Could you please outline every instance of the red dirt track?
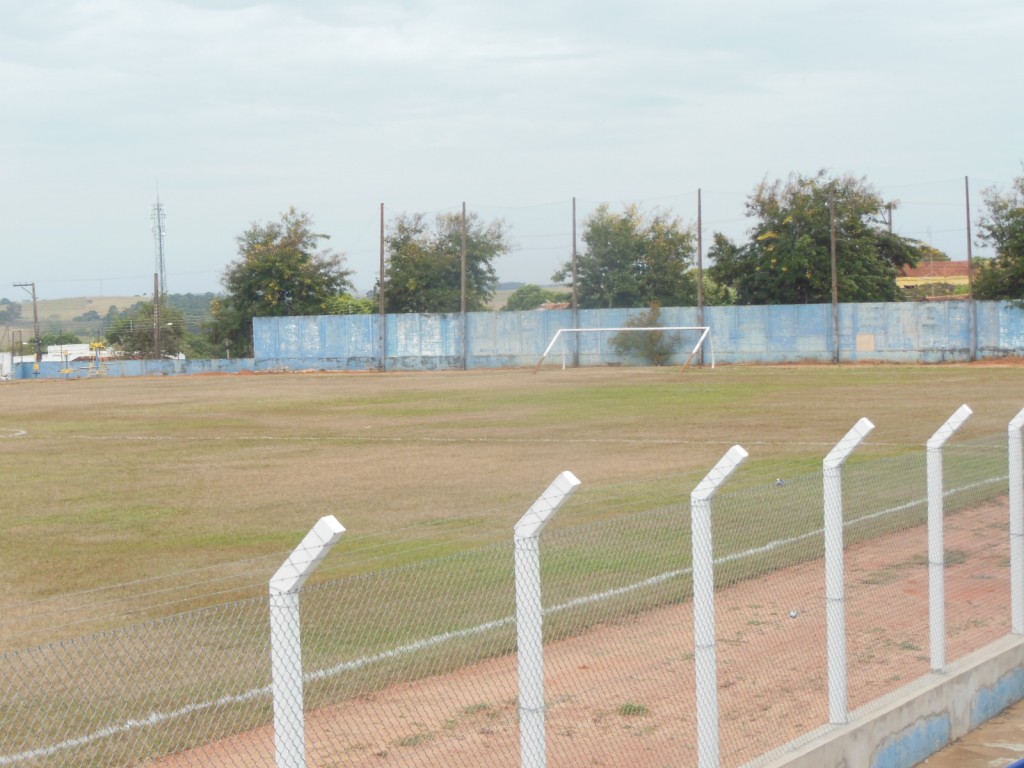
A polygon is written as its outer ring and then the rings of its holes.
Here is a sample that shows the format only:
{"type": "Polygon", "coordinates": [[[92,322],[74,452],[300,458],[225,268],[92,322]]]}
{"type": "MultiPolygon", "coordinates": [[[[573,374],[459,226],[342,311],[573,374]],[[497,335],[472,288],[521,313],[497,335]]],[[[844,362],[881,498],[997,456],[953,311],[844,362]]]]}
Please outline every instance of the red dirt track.
{"type": "MultiPolygon", "coordinates": [[[[692,603],[664,607],[545,646],[548,764],[624,768],[696,765],[692,603]]],[[[823,562],[814,560],[718,591],[715,598],[722,765],[737,766],[828,722],[823,562]]],[[[480,663],[451,674],[392,687],[372,696],[321,709],[306,716],[309,766],[475,766],[497,768],[518,764],[520,746],[516,699],[516,657],[510,656],[480,663]]],[[[846,549],[847,642],[850,710],[897,689],[929,672],[926,533],[922,526],[846,549]]],[[[946,517],[945,547],[958,555],[946,571],[947,664],[1009,632],[1008,527],[1005,501],[946,517]]],[[[273,735],[270,726],[151,763],[166,768],[185,766],[273,766],[273,735]]]]}

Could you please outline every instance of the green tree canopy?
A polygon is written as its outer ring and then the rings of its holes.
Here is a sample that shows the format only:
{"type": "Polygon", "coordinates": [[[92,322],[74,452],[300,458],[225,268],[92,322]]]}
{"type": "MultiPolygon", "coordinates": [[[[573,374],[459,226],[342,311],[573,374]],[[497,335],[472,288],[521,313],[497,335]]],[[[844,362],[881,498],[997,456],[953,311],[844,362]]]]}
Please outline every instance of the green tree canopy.
{"type": "Polygon", "coordinates": [[[974,283],[975,294],[978,298],[992,300],[1024,300],[1024,175],[1014,180],[1012,190],[1005,194],[994,188],[986,189],[982,195],[987,212],[979,221],[978,234],[980,241],[993,247],[995,251],[994,259],[979,260],[974,283]]]}
{"type": "Polygon", "coordinates": [[[814,176],[791,175],[786,181],[762,182],[746,202],[747,215],[756,220],[747,243],[738,245],[716,232],[709,255],[715,264],[707,270],[714,281],[733,290],[738,304],[788,304],[827,303],[831,301],[831,244],[830,199],[835,209],[838,295],[842,302],[896,301],[902,297],[895,279],[904,265],[917,265],[922,243],[888,232],[883,212],[891,207],[864,180],[848,176],[832,179],[822,170],[814,176]]]}
{"type": "MultiPolygon", "coordinates": [[[[577,297],[580,308],[642,307],[657,304],[664,306],[683,306],[696,304],[696,279],[690,267],[695,256],[695,236],[678,219],[662,212],[645,215],[635,204],[627,206],[622,213],[613,212],[607,204],[602,204],[585,220],[582,237],[586,249],[577,259],[577,297]]],[[[551,279],[560,284],[571,283],[573,266],[570,260],[551,279]]]]}
{"type": "Polygon", "coordinates": [[[376,301],[371,298],[360,298],[347,294],[340,294],[327,300],[325,307],[325,314],[340,315],[371,314],[376,313],[378,305],[376,301]]]}
{"type": "MultiPolygon", "coordinates": [[[[155,350],[155,331],[154,302],[138,302],[125,311],[120,312],[107,331],[106,337],[108,345],[129,357],[148,358],[158,357],[155,350]]],[[[160,356],[176,356],[181,353],[188,355],[190,351],[187,342],[187,324],[182,310],[162,305],[159,312],[160,334],[160,356]]]]}
{"type": "Polygon", "coordinates": [[[68,331],[57,331],[49,333],[42,334],[40,340],[41,347],[46,348],[50,346],[78,344],[83,343],[78,335],[68,331]]]}
{"type": "Polygon", "coordinates": [[[571,301],[571,293],[560,292],[542,288],[534,284],[526,284],[517,289],[510,295],[502,309],[504,311],[527,311],[535,309],[547,303],[571,301]]]}
{"type": "Polygon", "coordinates": [[[319,242],[329,236],[315,232],[310,216],[293,208],[282,214],[279,222],[253,223],[237,240],[239,258],[229,264],[220,279],[227,292],[212,303],[211,340],[216,348],[228,345],[235,356],[244,356],[252,353],[252,317],[327,314],[327,302],[352,286],[349,280],[351,272],[343,267],[344,257],[329,250],[318,250],[319,242]]]}
{"type": "Polygon", "coordinates": [[[16,322],[21,318],[22,310],[20,303],[13,302],[6,298],[0,299],[0,323],[11,323],[16,322]]]}
{"type": "MultiPolygon", "coordinates": [[[[459,312],[461,308],[463,235],[463,221],[461,213],[443,213],[430,220],[422,213],[412,215],[402,214],[391,221],[385,239],[388,259],[385,271],[385,306],[388,313],[444,313],[459,312]]],[[[487,309],[497,287],[498,279],[492,260],[510,251],[505,224],[498,219],[485,225],[474,212],[466,215],[465,235],[466,251],[466,305],[468,311],[481,311],[487,309]]]]}

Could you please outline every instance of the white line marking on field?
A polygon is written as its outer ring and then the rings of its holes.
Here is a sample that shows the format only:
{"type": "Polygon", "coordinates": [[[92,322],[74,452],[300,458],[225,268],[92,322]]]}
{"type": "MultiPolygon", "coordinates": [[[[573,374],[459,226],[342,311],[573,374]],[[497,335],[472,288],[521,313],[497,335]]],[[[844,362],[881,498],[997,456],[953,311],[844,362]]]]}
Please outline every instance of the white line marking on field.
{"type": "MultiPolygon", "coordinates": [[[[82,435],[61,437],[67,439],[105,441],[200,442],[274,442],[349,443],[410,443],[479,444],[483,443],[506,444],[619,444],[664,445],[731,445],[736,441],[706,440],[694,440],[682,438],[630,438],[514,437],[494,436],[490,437],[400,436],[373,435],[285,436],[207,436],[185,435],[176,436],[162,435],[82,435]]],[[[744,440],[743,445],[831,447],[833,442],[744,440]]],[[[884,443],[873,441],[872,446],[908,447],[919,448],[918,443],[884,443]]]]}
{"type": "Polygon", "coordinates": [[[27,435],[27,430],[4,428],[0,428],[0,439],[5,438],[21,437],[27,435]]]}
{"type": "MultiPolygon", "coordinates": [[[[154,712],[141,719],[134,719],[49,746],[0,757],[0,765],[9,765],[46,756],[140,728],[151,727],[177,718],[222,706],[240,703],[271,695],[272,691],[270,685],[245,692],[187,706],[167,712],[154,712]]],[[[511,616],[464,629],[447,632],[378,653],[338,664],[328,668],[307,673],[303,677],[305,682],[327,679],[343,673],[440,645],[448,641],[483,633],[513,624],[515,618],[511,616]]],[[[691,567],[663,573],[636,583],[575,599],[544,609],[545,614],[555,613],[619,596],[690,574],[691,567]]],[[[823,528],[715,559],[714,564],[719,565],[762,554],[810,538],[823,535],[823,528]]],[[[919,499],[847,521],[844,528],[928,503],[926,499],[919,499]]],[[[1007,480],[1008,475],[991,478],[944,492],[944,497],[1007,480]]]]}

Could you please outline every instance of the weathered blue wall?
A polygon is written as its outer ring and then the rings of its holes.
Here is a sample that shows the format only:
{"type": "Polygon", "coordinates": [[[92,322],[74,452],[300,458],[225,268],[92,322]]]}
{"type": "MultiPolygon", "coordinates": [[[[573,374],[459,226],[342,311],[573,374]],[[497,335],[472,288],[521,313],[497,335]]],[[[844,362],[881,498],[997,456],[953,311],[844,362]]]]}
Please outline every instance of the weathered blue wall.
{"type": "MultiPolygon", "coordinates": [[[[363,370],[380,368],[380,317],[373,315],[256,318],[253,322],[255,354],[253,359],[215,360],[126,360],[109,362],[103,375],[115,377],[288,369],[363,370]]],[[[926,363],[968,360],[970,347],[970,305],[965,301],[852,304],[840,305],[840,360],[844,362],[887,362],[926,363]]],[[[711,327],[712,346],[705,350],[706,363],[713,352],[716,363],[831,362],[833,342],[831,305],[777,305],[705,308],[705,324],[711,327]]],[[[572,312],[548,311],[471,313],[467,316],[468,368],[533,367],[559,328],[572,328],[572,312]]],[[[462,318],[457,314],[406,314],[386,316],[387,370],[441,370],[462,368],[462,318]]],[[[1024,355],[1024,311],[1004,302],[977,302],[977,354],[980,359],[1024,355]]],[[[546,361],[551,365],[571,364],[573,344],[578,344],[580,366],[645,363],[642,359],[619,356],[609,345],[614,333],[567,335],[565,343],[556,345],[546,361]]],[[[37,374],[30,362],[13,366],[13,378],[84,378],[95,374],[87,364],[42,363],[37,374]]],[[[580,310],[580,328],[619,327],[643,311],[638,309],[580,310]]],[[[660,322],[664,326],[697,326],[697,308],[662,308],[660,322]]],[[[679,335],[679,351],[669,362],[676,365],[685,362],[698,336],[692,332],[679,335]]]]}
{"type": "MultiPolygon", "coordinates": [[[[959,301],[852,304],[840,305],[839,358],[847,363],[868,361],[924,363],[968,360],[970,349],[970,303],[959,301]]],[[[773,305],[705,308],[705,324],[711,327],[715,361],[727,363],[831,362],[833,352],[832,305],[773,305]]],[[[256,368],[309,368],[362,370],[381,366],[379,315],[254,318],[256,368]]],[[[471,313],[467,316],[468,368],[534,366],[558,329],[572,327],[572,311],[553,311],[471,313]]],[[[462,367],[462,319],[458,314],[386,315],[386,369],[451,369],[462,367]]],[[[987,358],[1024,354],[1024,311],[1004,302],[977,302],[977,356],[987,358]]],[[[645,362],[618,356],[610,346],[611,333],[578,336],[580,365],[587,366],[645,362]]],[[[580,310],[580,328],[618,327],[644,310],[580,310]]],[[[662,308],[661,325],[696,326],[698,310],[691,308],[662,308]]],[[[676,364],[684,362],[697,336],[683,333],[680,338],[680,352],[669,362],[676,364]]],[[[571,337],[551,351],[548,364],[561,364],[563,350],[572,355],[571,337]]]]}
{"type": "Polygon", "coordinates": [[[68,379],[89,378],[97,376],[112,377],[123,377],[212,373],[234,373],[256,370],[255,362],[251,357],[227,360],[222,359],[156,360],[123,360],[109,361],[102,370],[83,362],[66,364],[62,362],[41,362],[37,371],[33,362],[17,363],[13,366],[12,378],[17,379],[43,378],[48,379],[68,379]]]}

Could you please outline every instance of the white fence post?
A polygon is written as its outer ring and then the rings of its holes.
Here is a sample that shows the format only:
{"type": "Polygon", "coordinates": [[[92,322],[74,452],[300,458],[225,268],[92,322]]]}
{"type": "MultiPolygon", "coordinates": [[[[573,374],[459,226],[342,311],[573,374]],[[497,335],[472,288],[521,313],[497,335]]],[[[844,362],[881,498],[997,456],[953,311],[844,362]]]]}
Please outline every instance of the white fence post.
{"type": "Polygon", "coordinates": [[[327,516],[320,519],[269,581],[270,600],[271,650],[276,768],[306,768],[299,596],[301,587],[346,530],[334,516],[327,516]]]}
{"type": "Polygon", "coordinates": [[[569,471],[561,473],[515,525],[514,538],[517,650],[518,663],[521,764],[522,768],[544,768],[546,761],[544,678],[541,587],[539,545],[540,533],[553,515],[578,488],[581,482],[569,471]]]}
{"type": "Polygon", "coordinates": [[[927,507],[930,645],[931,671],[940,673],[945,667],[944,557],[944,535],[943,528],[944,500],[942,447],[972,414],[972,410],[965,404],[960,407],[927,442],[927,507]]]}
{"type": "Polygon", "coordinates": [[[1009,424],[1008,462],[1009,466],[1009,520],[1010,544],[1011,608],[1011,630],[1013,634],[1024,635],[1024,436],[1024,410],[1023,408],[1009,424]]]}
{"type": "Polygon", "coordinates": [[[844,519],[842,489],[842,468],[849,456],[875,427],[867,418],[861,418],[823,460],[825,564],[829,714],[831,724],[846,724],[848,717],[847,660],[845,615],[844,546],[844,519]]]}
{"type": "Polygon", "coordinates": [[[717,669],[715,636],[714,578],[712,524],[711,520],[712,498],[722,484],[749,455],[742,447],[734,445],[720,460],[691,493],[691,513],[696,684],[698,768],[718,768],[720,762],[718,724],[717,669]]]}

